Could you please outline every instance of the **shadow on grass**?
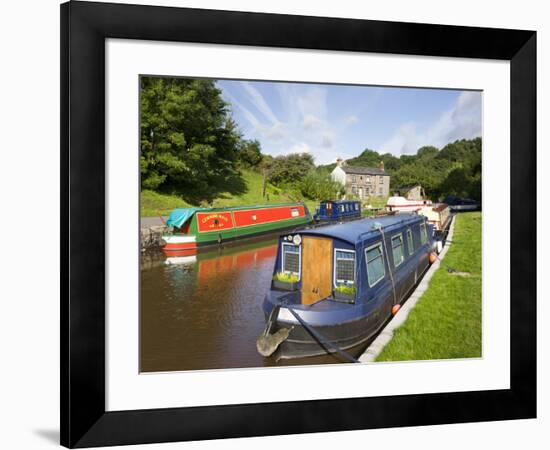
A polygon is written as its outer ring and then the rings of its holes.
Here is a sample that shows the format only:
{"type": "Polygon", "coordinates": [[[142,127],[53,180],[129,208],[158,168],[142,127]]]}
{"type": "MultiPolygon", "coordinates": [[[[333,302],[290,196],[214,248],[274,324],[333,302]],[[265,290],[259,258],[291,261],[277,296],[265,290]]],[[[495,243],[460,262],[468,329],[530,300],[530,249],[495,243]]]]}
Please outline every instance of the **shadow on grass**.
{"type": "Polygon", "coordinates": [[[230,196],[238,196],[246,193],[248,189],[246,182],[242,174],[237,173],[219,179],[215,179],[208,183],[204,182],[189,186],[175,186],[170,189],[167,189],[166,193],[179,196],[188,203],[194,205],[200,205],[212,203],[214,199],[221,198],[230,198],[230,196]]]}

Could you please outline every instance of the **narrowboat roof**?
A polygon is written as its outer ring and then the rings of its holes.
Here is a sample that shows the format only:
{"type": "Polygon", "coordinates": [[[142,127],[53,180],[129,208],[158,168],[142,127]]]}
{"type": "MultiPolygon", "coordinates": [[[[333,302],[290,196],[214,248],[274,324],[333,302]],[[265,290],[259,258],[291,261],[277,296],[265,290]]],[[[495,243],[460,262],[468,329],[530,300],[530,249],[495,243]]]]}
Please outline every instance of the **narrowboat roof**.
{"type": "Polygon", "coordinates": [[[348,203],[358,203],[361,201],[357,200],[324,200],[319,203],[333,203],[337,204],[348,203]]]}
{"type": "Polygon", "coordinates": [[[199,207],[181,208],[177,208],[172,211],[167,221],[167,225],[170,226],[180,227],[198,211],[206,211],[210,212],[231,211],[257,209],[274,208],[278,207],[295,206],[299,205],[306,206],[301,202],[297,202],[293,203],[266,204],[262,205],[247,205],[239,206],[219,207],[205,208],[199,207]]]}
{"type": "Polygon", "coordinates": [[[371,234],[378,233],[377,226],[380,225],[384,231],[397,228],[419,222],[423,222],[425,218],[416,214],[400,214],[398,215],[391,215],[362,219],[347,223],[341,224],[330,225],[318,228],[300,231],[300,234],[307,235],[315,235],[336,238],[354,244],[358,243],[371,237],[371,234]]]}

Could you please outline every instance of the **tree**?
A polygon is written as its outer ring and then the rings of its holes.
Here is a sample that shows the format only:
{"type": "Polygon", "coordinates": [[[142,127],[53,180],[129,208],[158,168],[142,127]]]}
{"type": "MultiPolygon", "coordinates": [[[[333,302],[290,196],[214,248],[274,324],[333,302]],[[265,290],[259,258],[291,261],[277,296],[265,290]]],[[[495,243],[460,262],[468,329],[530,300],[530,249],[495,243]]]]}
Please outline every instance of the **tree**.
{"type": "Polygon", "coordinates": [[[141,138],[140,168],[142,188],[192,193],[214,193],[217,187],[229,180],[231,185],[239,188],[237,167],[239,146],[241,138],[229,113],[228,104],[221,98],[221,92],[211,80],[176,78],[142,77],[140,102],[141,110],[140,134],[141,138]]]}
{"type": "Polygon", "coordinates": [[[300,192],[305,197],[314,200],[326,200],[338,198],[339,194],[343,194],[344,188],[340,183],[333,181],[329,173],[313,170],[304,177],[299,184],[300,192]]]}
{"type": "Polygon", "coordinates": [[[269,173],[269,181],[276,185],[281,185],[298,182],[306,174],[315,167],[313,156],[308,153],[293,153],[286,155],[278,156],[272,161],[269,173]]]}
{"type": "Polygon", "coordinates": [[[262,160],[262,156],[260,142],[257,140],[243,140],[239,148],[238,154],[239,160],[243,167],[252,168],[256,168],[260,164],[262,160]]]}

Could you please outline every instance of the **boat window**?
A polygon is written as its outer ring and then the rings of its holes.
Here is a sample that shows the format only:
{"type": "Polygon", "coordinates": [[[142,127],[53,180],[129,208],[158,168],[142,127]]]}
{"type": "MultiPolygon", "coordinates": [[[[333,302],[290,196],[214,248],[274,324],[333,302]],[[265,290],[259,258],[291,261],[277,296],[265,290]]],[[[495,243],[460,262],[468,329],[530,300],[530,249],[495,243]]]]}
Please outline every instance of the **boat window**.
{"type": "Polygon", "coordinates": [[[344,205],[340,205],[340,212],[344,212],[344,205]]]}
{"type": "Polygon", "coordinates": [[[426,244],[427,240],[428,240],[426,228],[426,224],[424,223],[423,222],[420,226],[420,233],[421,243],[422,245],[426,244]]]}
{"type": "Polygon", "coordinates": [[[408,250],[409,256],[413,254],[414,252],[414,246],[413,237],[411,229],[408,229],[407,232],[407,240],[408,250]]]}
{"type": "Polygon", "coordinates": [[[355,251],[349,250],[335,250],[334,277],[334,281],[335,285],[349,285],[355,283],[355,251]]]}
{"type": "Polygon", "coordinates": [[[297,217],[299,215],[298,208],[291,208],[291,216],[293,217],[297,217]]]}
{"type": "Polygon", "coordinates": [[[284,243],[282,245],[282,272],[294,274],[300,276],[300,247],[292,244],[284,243]]]}
{"type": "Polygon", "coordinates": [[[366,255],[367,273],[369,286],[371,287],[378,283],[385,275],[385,269],[382,248],[382,244],[380,243],[366,250],[366,255]]]}
{"type": "Polygon", "coordinates": [[[398,267],[404,260],[403,243],[403,238],[402,234],[398,234],[400,235],[393,236],[391,239],[393,259],[394,263],[394,267],[398,267]]]}

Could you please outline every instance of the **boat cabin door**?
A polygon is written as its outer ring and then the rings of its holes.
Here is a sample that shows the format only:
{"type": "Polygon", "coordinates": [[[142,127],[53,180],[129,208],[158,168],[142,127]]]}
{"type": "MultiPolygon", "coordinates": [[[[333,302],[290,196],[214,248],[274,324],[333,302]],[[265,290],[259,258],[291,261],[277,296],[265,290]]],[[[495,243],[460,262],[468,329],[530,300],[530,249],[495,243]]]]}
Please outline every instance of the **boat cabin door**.
{"type": "Polygon", "coordinates": [[[313,304],[324,299],[332,294],[332,239],[307,236],[304,236],[302,240],[302,266],[301,270],[302,276],[301,303],[306,305],[313,304]]]}

